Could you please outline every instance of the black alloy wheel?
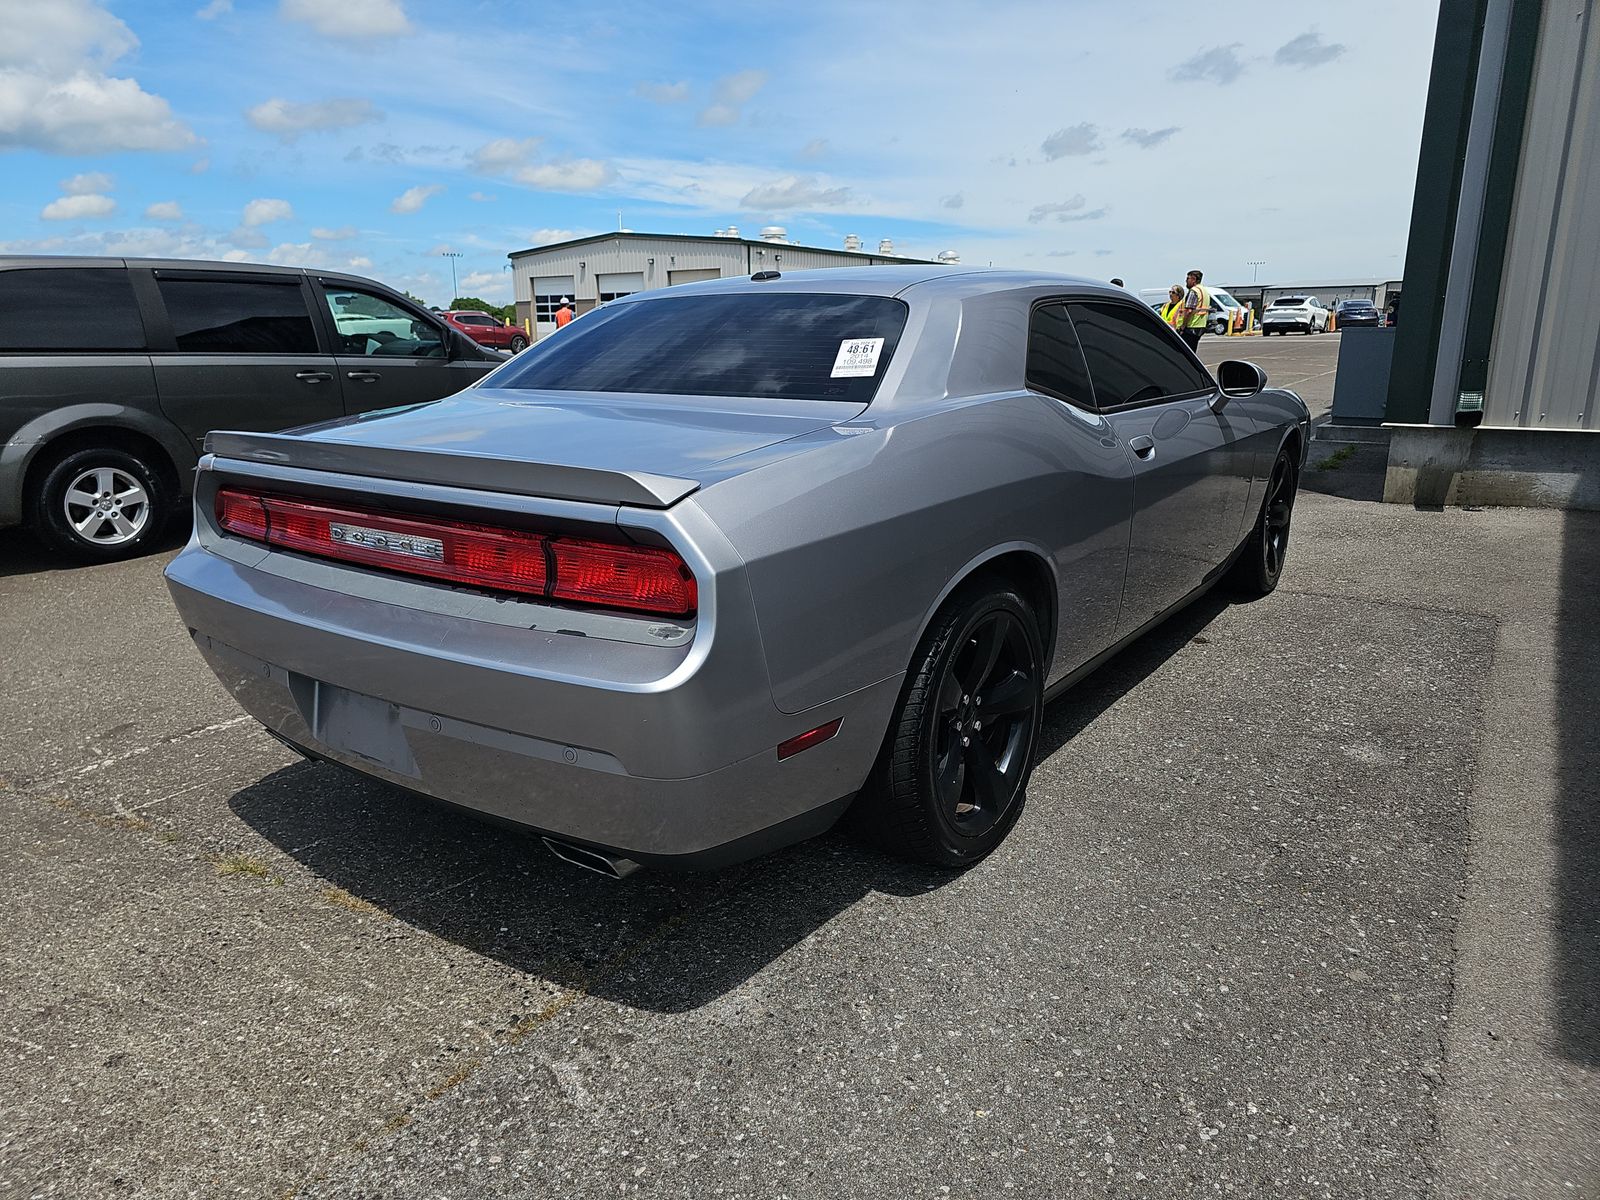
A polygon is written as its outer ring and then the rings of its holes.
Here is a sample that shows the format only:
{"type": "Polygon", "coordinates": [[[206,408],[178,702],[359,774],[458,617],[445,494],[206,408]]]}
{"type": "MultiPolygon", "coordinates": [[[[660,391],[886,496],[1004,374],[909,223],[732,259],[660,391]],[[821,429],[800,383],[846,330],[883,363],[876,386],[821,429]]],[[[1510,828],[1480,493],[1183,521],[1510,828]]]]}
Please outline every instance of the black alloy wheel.
{"type": "Polygon", "coordinates": [[[1279,452],[1269,479],[1259,516],[1243,549],[1230,572],[1230,582],[1237,591],[1246,596],[1258,597],[1270,594],[1277,586],[1286,561],[1294,501],[1297,493],[1298,473],[1290,448],[1286,446],[1279,452]]]}
{"type": "Polygon", "coordinates": [[[885,848],[904,857],[949,867],[969,866],[995,849],[1017,819],[1023,806],[1043,711],[1043,654],[1036,617],[1026,601],[1014,591],[964,588],[946,605],[918,649],[901,703],[889,732],[869,799],[878,840],[885,848]]]}

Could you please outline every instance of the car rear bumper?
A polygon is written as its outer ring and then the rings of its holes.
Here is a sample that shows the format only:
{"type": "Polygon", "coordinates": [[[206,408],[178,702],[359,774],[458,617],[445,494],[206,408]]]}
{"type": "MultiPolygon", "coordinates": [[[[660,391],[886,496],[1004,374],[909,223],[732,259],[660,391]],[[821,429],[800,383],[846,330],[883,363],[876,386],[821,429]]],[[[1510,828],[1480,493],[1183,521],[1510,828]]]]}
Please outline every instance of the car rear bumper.
{"type": "Polygon", "coordinates": [[[420,610],[316,586],[216,554],[197,538],[166,570],[170,592],[201,654],[240,705],[274,734],[311,755],[529,830],[647,863],[716,867],[825,830],[865,781],[877,754],[902,682],[897,675],[799,715],[782,714],[773,702],[758,638],[723,599],[715,647],[636,645],[420,610]],[[836,718],[843,719],[836,736],[781,762],[779,743],[836,718]]]}

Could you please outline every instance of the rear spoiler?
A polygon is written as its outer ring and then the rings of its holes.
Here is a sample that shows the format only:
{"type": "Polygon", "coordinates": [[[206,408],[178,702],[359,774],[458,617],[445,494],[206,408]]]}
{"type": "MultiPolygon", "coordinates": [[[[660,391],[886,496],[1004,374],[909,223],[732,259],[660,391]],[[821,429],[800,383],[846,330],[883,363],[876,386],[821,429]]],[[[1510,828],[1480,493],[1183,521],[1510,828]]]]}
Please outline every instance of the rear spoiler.
{"type": "Polygon", "coordinates": [[[521,459],[410,448],[321,442],[310,438],[280,434],[218,431],[207,434],[204,450],[221,458],[334,472],[365,477],[575,501],[652,508],[668,508],[699,488],[699,481],[645,473],[532,462],[521,459]]]}

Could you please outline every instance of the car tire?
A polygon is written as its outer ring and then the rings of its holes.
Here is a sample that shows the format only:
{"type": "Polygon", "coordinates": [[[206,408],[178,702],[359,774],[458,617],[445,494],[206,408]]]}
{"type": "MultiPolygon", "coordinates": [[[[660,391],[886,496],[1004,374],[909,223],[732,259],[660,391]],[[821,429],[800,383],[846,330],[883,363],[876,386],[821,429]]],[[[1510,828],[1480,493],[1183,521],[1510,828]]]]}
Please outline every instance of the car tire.
{"type": "Polygon", "coordinates": [[[1288,547],[1292,513],[1298,482],[1298,468],[1289,447],[1280,450],[1274,465],[1257,519],[1245,544],[1229,573],[1228,581],[1233,590],[1243,596],[1254,598],[1266,596],[1275,590],[1281,577],[1288,547]]]}
{"type": "Polygon", "coordinates": [[[520,335],[512,337],[508,347],[513,354],[519,353],[527,347],[528,343],[526,338],[520,335]]]}
{"type": "Polygon", "coordinates": [[[916,650],[905,685],[862,804],[865,828],[880,847],[897,856],[946,868],[964,868],[981,860],[1002,841],[1022,812],[1042,720],[1044,656],[1036,615],[1026,599],[1006,584],[991,581],[963,586],[942,607],[916,650]]]}
{"type": "Polygon", "coordinates": [[[46,545],[83,562],[109,562],[131,558],[147,552],[160,538],[171,518],[176,500],[175,490],[161,470],[139,453],[102,446],[71,451],[46,468],[28,500],[28,526],[46,545]]]}

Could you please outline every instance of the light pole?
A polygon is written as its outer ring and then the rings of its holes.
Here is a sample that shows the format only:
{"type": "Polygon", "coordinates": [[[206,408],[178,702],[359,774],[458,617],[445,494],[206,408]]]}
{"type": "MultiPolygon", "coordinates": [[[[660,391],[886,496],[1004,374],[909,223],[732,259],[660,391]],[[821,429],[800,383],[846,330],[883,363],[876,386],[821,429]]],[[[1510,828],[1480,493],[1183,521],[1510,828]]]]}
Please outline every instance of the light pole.
{"type": "Polygon", "coordinates": [[[1248,260],[1246,264],[1252,266],[1252,284],[1257,283],[1257,277],[1258,269],[1261,265],[1265,265],[1265,260],[1248,260]]]}
{"type": "Polygon", "coordinates": [[[447,250],[440,252],[442,256],[450,259],[452,274],[452,294],[450,302],[452,306],[459,293],[456,272],[456,260],[464,256],[463,252],[447,250]]]}

